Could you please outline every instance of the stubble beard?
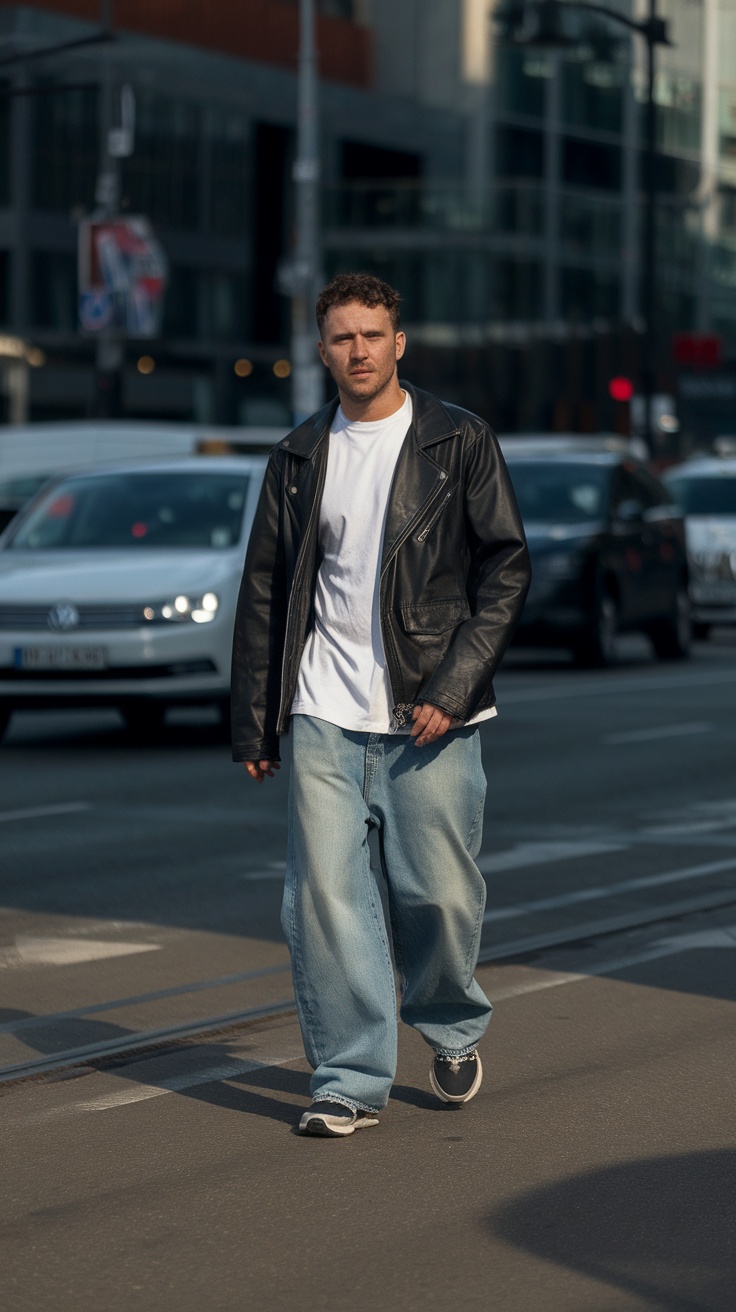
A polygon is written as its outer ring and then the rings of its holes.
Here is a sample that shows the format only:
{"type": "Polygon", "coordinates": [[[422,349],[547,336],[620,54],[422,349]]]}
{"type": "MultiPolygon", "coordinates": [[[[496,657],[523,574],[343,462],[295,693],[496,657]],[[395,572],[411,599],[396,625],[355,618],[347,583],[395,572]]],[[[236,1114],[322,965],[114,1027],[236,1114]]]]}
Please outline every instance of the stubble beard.
{"type": "MultiPolygon", "coordinates": [[[[378,376],[378,381],[371,387],[364,390],[358,390],[351,386],[350,375],[345,376],[339,385],[339,390],[345,393],[350,400],[356,404],[365,404],[371,402],[389,387],[396,371],[392,370],[387,376],[378,376]]],[[[371,380],[375,379],[376,374],[368,375],[371,380]]]]}

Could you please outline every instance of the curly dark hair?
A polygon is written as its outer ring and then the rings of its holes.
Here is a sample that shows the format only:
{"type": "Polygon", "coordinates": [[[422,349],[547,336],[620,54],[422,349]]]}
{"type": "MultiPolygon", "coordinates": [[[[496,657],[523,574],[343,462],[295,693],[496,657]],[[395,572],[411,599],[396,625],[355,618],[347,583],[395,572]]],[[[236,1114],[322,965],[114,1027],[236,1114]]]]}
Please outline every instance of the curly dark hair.
{"type": "Polygon", "coordinates": [[[398,330],[400,322],[400,314],[399,310],[400,294],[386,282],[371,274],[359,273],[346,273],[335,276],[323,289],[316,302],[316,316],[318,326],[321,334],[326,317],[330,310],[337,306],[342,306],[354,301],[372,308],[383,305],[389,314],[394,330],[398,330]]]}

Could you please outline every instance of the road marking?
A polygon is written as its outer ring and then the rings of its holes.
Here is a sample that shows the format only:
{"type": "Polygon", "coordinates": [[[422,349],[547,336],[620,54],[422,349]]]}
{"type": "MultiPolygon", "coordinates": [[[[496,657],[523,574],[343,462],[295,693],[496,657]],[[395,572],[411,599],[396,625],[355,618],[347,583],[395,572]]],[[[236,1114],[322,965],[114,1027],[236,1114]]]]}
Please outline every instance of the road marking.
{"type": "Polygon", "coordinates": [[[568,686],[550,685],[539,688],[504,691],[502,686],[498,700],[499,706],[549,701],[586,696],[610,696],[618,693],[625,697],[633,692],[646,692],[693,687],[699,689],[717,684],[728,684],[736,682],[736,672],[725,671],[704,673],[702,668],[695,674],[663,677],[655,672],[649,678],[633,679],[600,677],[594,682],[576,681],[568,686]]]}
{"type": "MultiPolygon", "coordinates": [[[[595,921],[567,925],[564,929],[533,935],[492,946],[481,947],[478,959],[479,965],[504,960],[510,960],[555,947],[573,945],[584,940],[592,939],[706,910],[733,905],[736,901],[736,889],[721,889],[715,892],[679,900],[673,903],[642,907],[633,912],[603,918],[595,921]]],[[[4,1075],[0,1071],[0,1082],[4,1075]]]]}
{"type": "Polygon", "coordinates": [[[526,902],[487,912],[484,917],[484,923],[491,923],[514,918],[533,912],[551,910],[618,895],[622,893],[657,887],[689,879],[696,879],[731,870],[736,869],[736,858],[729,858],[650,876],[577,890],[553,897],[526,902]]]}
{"type": "Polygon", "coordinates": [[[552,840],[548,841],[519,843],[512,849],[506,852],[481,854],[476,862],[482,874],[492,874],[527,867],[537,866],[562,860],[609,853],[625,850],[628,844],[614,841],[601,841],[552,840]]]}
{"type": "Polygon", "coordinates": [[[731,948],[736,948],[736,924],[732,926],[694,932],[657,940],[651,947],[642,952],[611,959],[587,968],[584,972],[570,972],[562,973],[544,972],[543,978],[497,990],[489,989],[489,994],[493,1003],[532,993],[583,981],[590,978],[613,973],[686,951],[731,948]]]}
{"type": "Polygon", "coordinates": [[[76,939],[50,938],[17,936],[14,946],[0,950],[0,969],[9,969],[31,965],[60,966],[160,950],[161,945],[76,939]]]}
{"type": "Polygon", "coordinates": [[[0,812],[0,823],[84,812],[92,810],[92,804],[87,802],[72,802],[69,803],[29,808],[0,812]]]}
{"type": "Polygon", "coordinates": [[[293,1063],[304,1058],[303,1050],[281,1056],[262,1060],[242,1060],[232,1059],[214,1066],[165,1079],[159,1083],[147,1085],[134,1083],[116,1092],[77,1102],[67,1106],[49,1108],[15,1118],[11,1124],[35,1124],[72,1117],[80,1114],[106,1112],[122,1107],[199,1087],[211,1083],[229,1080],[265,1068],[293,1063]]]}
{"type": "Polygon", "coordinates": [[[601,740],[604,744],[615,745],[631,744],[705,733],[713,731],[714,726],[706,722],[694,722],[694,723],[654,727],[649,729],[644,729],[606,735],[601,740]]]}

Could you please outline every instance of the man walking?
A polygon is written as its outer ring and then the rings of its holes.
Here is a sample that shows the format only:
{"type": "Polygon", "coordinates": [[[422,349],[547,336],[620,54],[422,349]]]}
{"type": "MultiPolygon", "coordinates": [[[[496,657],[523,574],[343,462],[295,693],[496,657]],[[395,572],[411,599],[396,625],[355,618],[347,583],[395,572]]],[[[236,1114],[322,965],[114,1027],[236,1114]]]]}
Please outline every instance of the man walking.
{"type": "Polygon", "coordinates": [[[515,498],[495,438],[482,419],[398,380],[397,363],[404,351],[397,291],[373,276],[349,273],[334,278],[317,299],[320,353],[337,386],[339,397],[294,430],[271,454],[250,539],[236,617],[232,671],[233,756],[259,782],[278,768],[280,735],[292,731],[288,856],[282,920],[291,955],[298,1014],[312,1075],[312,1105],[299,1121],[302,1133],[340,1137],[377,1123],[395,1078],[397,1037],[394,965],[368,847],[369,829],[375,829],[387,885],[394,958],[401,982],[401,1019],[416,1028],[434,1051],[429,1080],[435,1095],[448,1104],[466,1103],[479,1089],[483,1073],[476,1047],[490,1020],[491,1005],[474,979],[486,891],[474,859],[480,848],[485,786],[477,724],[496,714],[492,681],[522,609],[531,571],[515,498]]]}

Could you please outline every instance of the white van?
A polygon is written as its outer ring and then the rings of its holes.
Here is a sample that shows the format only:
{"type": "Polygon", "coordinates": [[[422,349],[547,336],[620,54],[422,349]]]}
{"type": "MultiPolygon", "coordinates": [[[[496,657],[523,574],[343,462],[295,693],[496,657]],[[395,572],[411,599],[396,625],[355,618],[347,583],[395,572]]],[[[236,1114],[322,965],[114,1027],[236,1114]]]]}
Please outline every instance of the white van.
{"type": "Polygon", "coordinates": [[[76,421],[0,426],[0,532],[19,509],[51,476],[80,467],[88,468],[112,462],[204,454],[260,454],[268,451],[287,434],[287,428],[233,427],[126,420],[114,421],[76,421]]]}

